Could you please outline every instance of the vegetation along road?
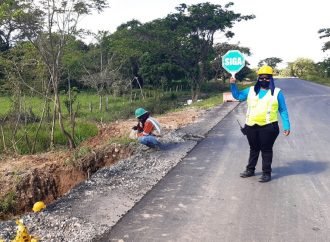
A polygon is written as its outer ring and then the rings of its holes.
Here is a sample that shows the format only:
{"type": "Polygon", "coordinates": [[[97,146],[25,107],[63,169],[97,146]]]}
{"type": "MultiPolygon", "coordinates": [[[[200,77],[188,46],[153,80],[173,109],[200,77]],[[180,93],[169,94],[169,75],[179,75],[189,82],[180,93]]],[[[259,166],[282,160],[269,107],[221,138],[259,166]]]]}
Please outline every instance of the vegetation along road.
{"type": "MultiPolygon", "coordinates": [[[[281,134],[274,147],[273,180],[269,183],[261,184],[256,177],[241,179],[238,174],[245,168],[248,152],[248,144],[238,129],[236,119],[244,120],[245,102],[241,104],[215,127],[204,140],[200,142],[190,154],[159,182],[157,186],[140,201],[111,231],[98,241],[116,241],[120,239],[127,241],[265,241],[328,241],[330,224],[330,179],[330,151],[328,145],[330,141],[330,88],[296,79],[281,79],[276,84],[285,90],[292,126],[292,134],[288,138],[281,134]]],[[[261,167],[258,163],[257,175],[261,174],[261,167]]]]}

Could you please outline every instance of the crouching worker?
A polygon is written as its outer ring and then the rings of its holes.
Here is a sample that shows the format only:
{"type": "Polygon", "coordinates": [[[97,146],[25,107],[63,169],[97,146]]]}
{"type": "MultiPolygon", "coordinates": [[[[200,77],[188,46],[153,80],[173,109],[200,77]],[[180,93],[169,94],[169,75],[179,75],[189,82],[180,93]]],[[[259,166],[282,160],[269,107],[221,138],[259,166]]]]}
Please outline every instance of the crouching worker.
{"type": "Polygon", "coordinates": [[[149,112],[142,108],[139,108],[135,110],[135,116],[138,120],[138,124],[132,128],[137,131],[137,135],[138,141],[142,144],[152,148],[160,149],[160,142],[156,139],[158,138],[155,137],[160,136],[161,132],[160,123],[159,125],[158,121],[151,117],[149,112]]]}

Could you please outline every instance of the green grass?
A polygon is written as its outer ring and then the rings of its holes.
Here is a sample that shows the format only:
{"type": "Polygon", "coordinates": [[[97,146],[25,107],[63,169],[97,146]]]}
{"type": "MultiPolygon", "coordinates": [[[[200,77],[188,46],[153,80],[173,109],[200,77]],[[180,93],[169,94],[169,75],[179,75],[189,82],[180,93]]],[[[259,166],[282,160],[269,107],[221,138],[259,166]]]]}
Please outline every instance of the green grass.
{"type": "MultiPolygon", "coordinates": [[[[3,126],[5,141],[5,146],[3,143],[2,135],[1,133],[0,149],[0,153],[5,152],[4,148],[7,147],[7,152],[11,152],[16,150],[19,154],[27,154],[31,153],[32,145],[34,141],[37,128],[37,124],[29,124],[26,126],[21,126],[18,130],[14,139],[13,136],[14,124],[6,124],[3,126]],[[13,139],[15,142],[15,149],[13,143],[13,139]]],[[[76,144],[78,144],[89,137],[95,136],[98,132],[97,126],[94,124],[88,122],[78,121],[76,125],[75,140],[76,144]]],[[[50,147],[50,125],[44,124],[41,128],[38,134],[35,150],[37,153],[47,151],[50,147]]],[[[60,147],[62,146],[67,147],[67,141],[57,125],[54,132],[55,146],[60,147]]],[[[69,128],[67,131],[70,132],[69,128]]]]}
{"type": "MultiPolygon", "coordinates": [[[[78,93],[77,97],[73,104],[73,109],[76,113],[75,142],[78,144],[88,138],[96,135],[98,131],[96,125],[100,122],[109,122],[122,119],[132,118],[136,108],[143,107],[153,114],[162,114],[169,111],[181,109],[186,102],[186,100],[191,98],[190,91],[169,92],[158,90],[144,90],[145,99],[140,98],[140,90],[134,90],[134,95],[135,99],[131,102],[129,96],[119,97],[115,97],[111,96],[102,98],[103,102],[103,108],[99,111],[99,96],[94,93],[86,92],[78,93]],[[105,103],[108,99],[108,104],[105,103]]],[[[25,125],[21,123],[14,140],[13,133],[16,123],[15,116],[12,120],[0,123],[3,127],[5,140],[5,146],[2,141],[3,136],[0,132],[0,153],[5,151],[6,146],[8,152],[15,151],[12,140],[16,141],[16,152],[20,154],[27,154],[31,152],[32,145],[38,124],[39,123],[31,121],[25,125]]],[[[209,82],[202,86],[201,102],[198,102],[192,105],[207,109],[222,103],[222,91],[229,91],[229,85],[216,82],[209,82]]],[[[35,152],[43,152],[48,150],[50,145],[50,131],[51,127],[50,123],[51,117],[49,117],[48,123],[44,123],[38,135],[35,152]]],[[[31,115],[40,117],[43,104],[43,99],[36,96],[32,97],[26,96],[23,98],[25,110],[33,110],[31,115]]],[[[0,97],[1,106],[0,107],[0,121],[11,113],[11,105],[12,101],[10,97],[0,97]]],[[[67,147],[67,141],[60,130],[56,125],[55,134],[55,147],[67,147]]],[[[65,121],[66,130],[71,134],[68,111],[63,102],[68,98],[63,93],[61,96],[63,114],[65,121]]],[[[125,144],[132,142],[124,139],[122,140],[114,140],[113,142],[125,144]]],[[[53,108],[51,103],[50,108],[53,108]]]]}
{"type": "Polygon", "coordinates": [[[223,103],[223,97],[222,92],[221,94],[213,96],[210,97],[204,100],[197,102],[196,102],[191,106],[197,107],[203,109],[208,109],[216,106],[223,103]]]}
{"type": "MultiPolygon", "coordinates": [[[[128,97],[108,97],[108,110],[106,110],[106,98],[103,96],[103,107],[101,111],[99,109],[99,96],[91,93],[80,93],[73,104],[73,108],[77,113],[76,117],[75,138],[76,145],[84,140],[97,134],[97,123],[102,122],[108,122],[123,119],[132,118],[136,108],[143,107],[154,114],[160,114],[177,107],[181,105],[179,96],[185,93],[163,93],[159,92],[153,92],[154,96],[143,99],[138,99],[131,102],[128,97]],[[93,109],[89,110],[92,104],[93,109]]],[[[20,122],[15,137],[12,130],[15,130],[17,117],[15,116],[15,112],[11,112],[11,99],[8,97],[0,97],[3,104],[0,108],[0,119],[10,116],[11,119],[1,123],[4,131],[3,135],[0,132],[0,152],[16,152],[20,154],[31,154],[32,146],[38,125],[38,122],[33,123],[32,121],[26,124],[20,122]],[[3,137],[5,138],[5,143],[3,143],[3,137]]],[[[39,152],[48,151],[50,144],[50,133],[51,127],[50,123],[51,117],[48,123],[44,122],[38,134],[37,142],[35,148],[35,152],[39,152]]],[[[33,116],[41,116],[40,110],[43,105],[43,99],[35,97],[24,97],[24,106],[28,109],[32,109],[33,116]]],[[[63,135],[58,126],[56,126],[55,133],[55,147],[67,146],[67,138],[63,135]]],[[[68,109],[63,105],[63,114],[66,121],[65,126],[67,131],[71,133],[68,117],[68,109]]],[[[65,100],[66,96],[61,96],[62,100],[65,100]]]]}
{"type": "MultiPolygon", "coordinates": [[[[207,91],[207,95],[206,98],[202,99],[202,101],[197,102],[191,105],[197,107],[204,109],[208,109],[216,106],[223,103],[223,92],[230,92],[230,84],[228,83],[225,84],[217,82],[211,82],[207,84],[209,85],[205,85],[202,87],[202,91],[207,91]]],[[[237,81],[237,85],[239,90],[242,90],[246,88],[255,84],[256,83],[252,82],[247,85],[237,81]]]]}
{"type": "Polygon", "coordinates": [[[326,78],[317,76],[310,75],[308,76],[307,76],[301,79],[303,79],[308,80],[316,83],[328,86],[330,86],[330,78],[326,78]]]}
{"type": "MultiPolygon", "coordinates": [[[[103,106],[102,110],[99,110],[99,96],[93,93],[79,93],[73,104],[73,109],[77,114],[77,118],[85,121],[98,122],[107,122],[119,119],[125,119],[131,117],[137,107],[144,107],[153,113],[157,114],[161,114],[169,110],[183,105],[186,100],[190,98],[190,91],[188,91],[165,93],[159,90],[160,91],[146,91],[146,93],[153,96],[143,99],[139,97],[139,92],[137,92],[136,99],[132,103],[128,97],[116,97],[108,96],[108,105],[106,105],[106,97],[102,98],[103,102],[103,106]],[[106,111],[106,106],[109,108],[106,111]]],[[[31,109],[34,115],[40,117],[43,106],[43,99],[36,97],[30,97],[26,96],[24,99],[24,106],[27,110],[31,109]]],[[[1,106],[0,107],[0,118],[4,118],[10,113],[12,100],[8,97],[0,97],[1,106]]],[[[62,103],[62,109],[64,116],[68,116],[68,111],[63,102],[62,103]]],[[[61,99],[62,101],[67,98],[62,94],[61,99]]],[[[52,110],[52,103],[50,106],[52,110]]],[[[210,89],[214,90],[216,89],[212,88],[210,89]]]]}
{"type": "Polygon", "coordinates": [[[0,109],[0,117],[5,116],[9,111],[11,106],[11,102],[10,98],[6,96],[2,97],[0,95],[0,104],[1,102],[0,109]]]}
{"type": "Polygon", "coordinates": [[[116,143],[115,144],[127,145],[133,143],[137,143],[137,141],[135,140],[133,140],[128,137],[114,137],[116,138],[111,138],[109,141],[110,144],[116,143]]]}

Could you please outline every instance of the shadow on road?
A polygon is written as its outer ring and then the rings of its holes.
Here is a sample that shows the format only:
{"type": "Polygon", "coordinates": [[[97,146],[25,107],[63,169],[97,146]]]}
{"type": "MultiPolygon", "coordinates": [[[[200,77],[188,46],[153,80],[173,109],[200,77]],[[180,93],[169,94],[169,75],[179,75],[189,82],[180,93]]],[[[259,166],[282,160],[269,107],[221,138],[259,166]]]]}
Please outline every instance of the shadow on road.
{"type": "Polygon", "coordinates": [[[288,162],[285,166],[275,167],[272,170],[272,179],[277,179],[286,176],[296,175],[303,174],[310,174],[314,175],[322,172],[326,170],[329,166],[328,162],[316,161],[301,160],[297,160],[297,161],[288,162]]]}

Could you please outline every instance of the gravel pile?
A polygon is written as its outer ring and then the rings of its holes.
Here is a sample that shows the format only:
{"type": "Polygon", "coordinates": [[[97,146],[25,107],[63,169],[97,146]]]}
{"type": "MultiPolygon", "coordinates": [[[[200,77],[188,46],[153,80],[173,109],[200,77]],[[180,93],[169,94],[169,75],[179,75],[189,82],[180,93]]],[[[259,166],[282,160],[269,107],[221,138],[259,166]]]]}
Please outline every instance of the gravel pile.
{"type": "MultiPolygon", "coordinates": [[[[233,103],[226,103],[220,106],[207,111],[202,116],[197,122],[181,129],[166,133],[161,139],[163,145],[160,151],[152,150],[145,150],[141,144],[134,155],[128,159],[119,161],[115,166],[102,168],[98,171],[89,179],[75,187],[63,197],[47,207],[43,212],[36,214],[30,213],[23,216],[22,218],[31,235],[37,236],[44,241],[91,241],[98,236],[110,230],[113,225],[126,213],[161,179],[179,162],[184,158],[191,149],[219,122],[231,111],[239,104],[235,102],[233,103]]],[[[0,223],[0,238],[10,241],[15,236],[16,226],[15,221],[5,221],[0,223]]]]}

